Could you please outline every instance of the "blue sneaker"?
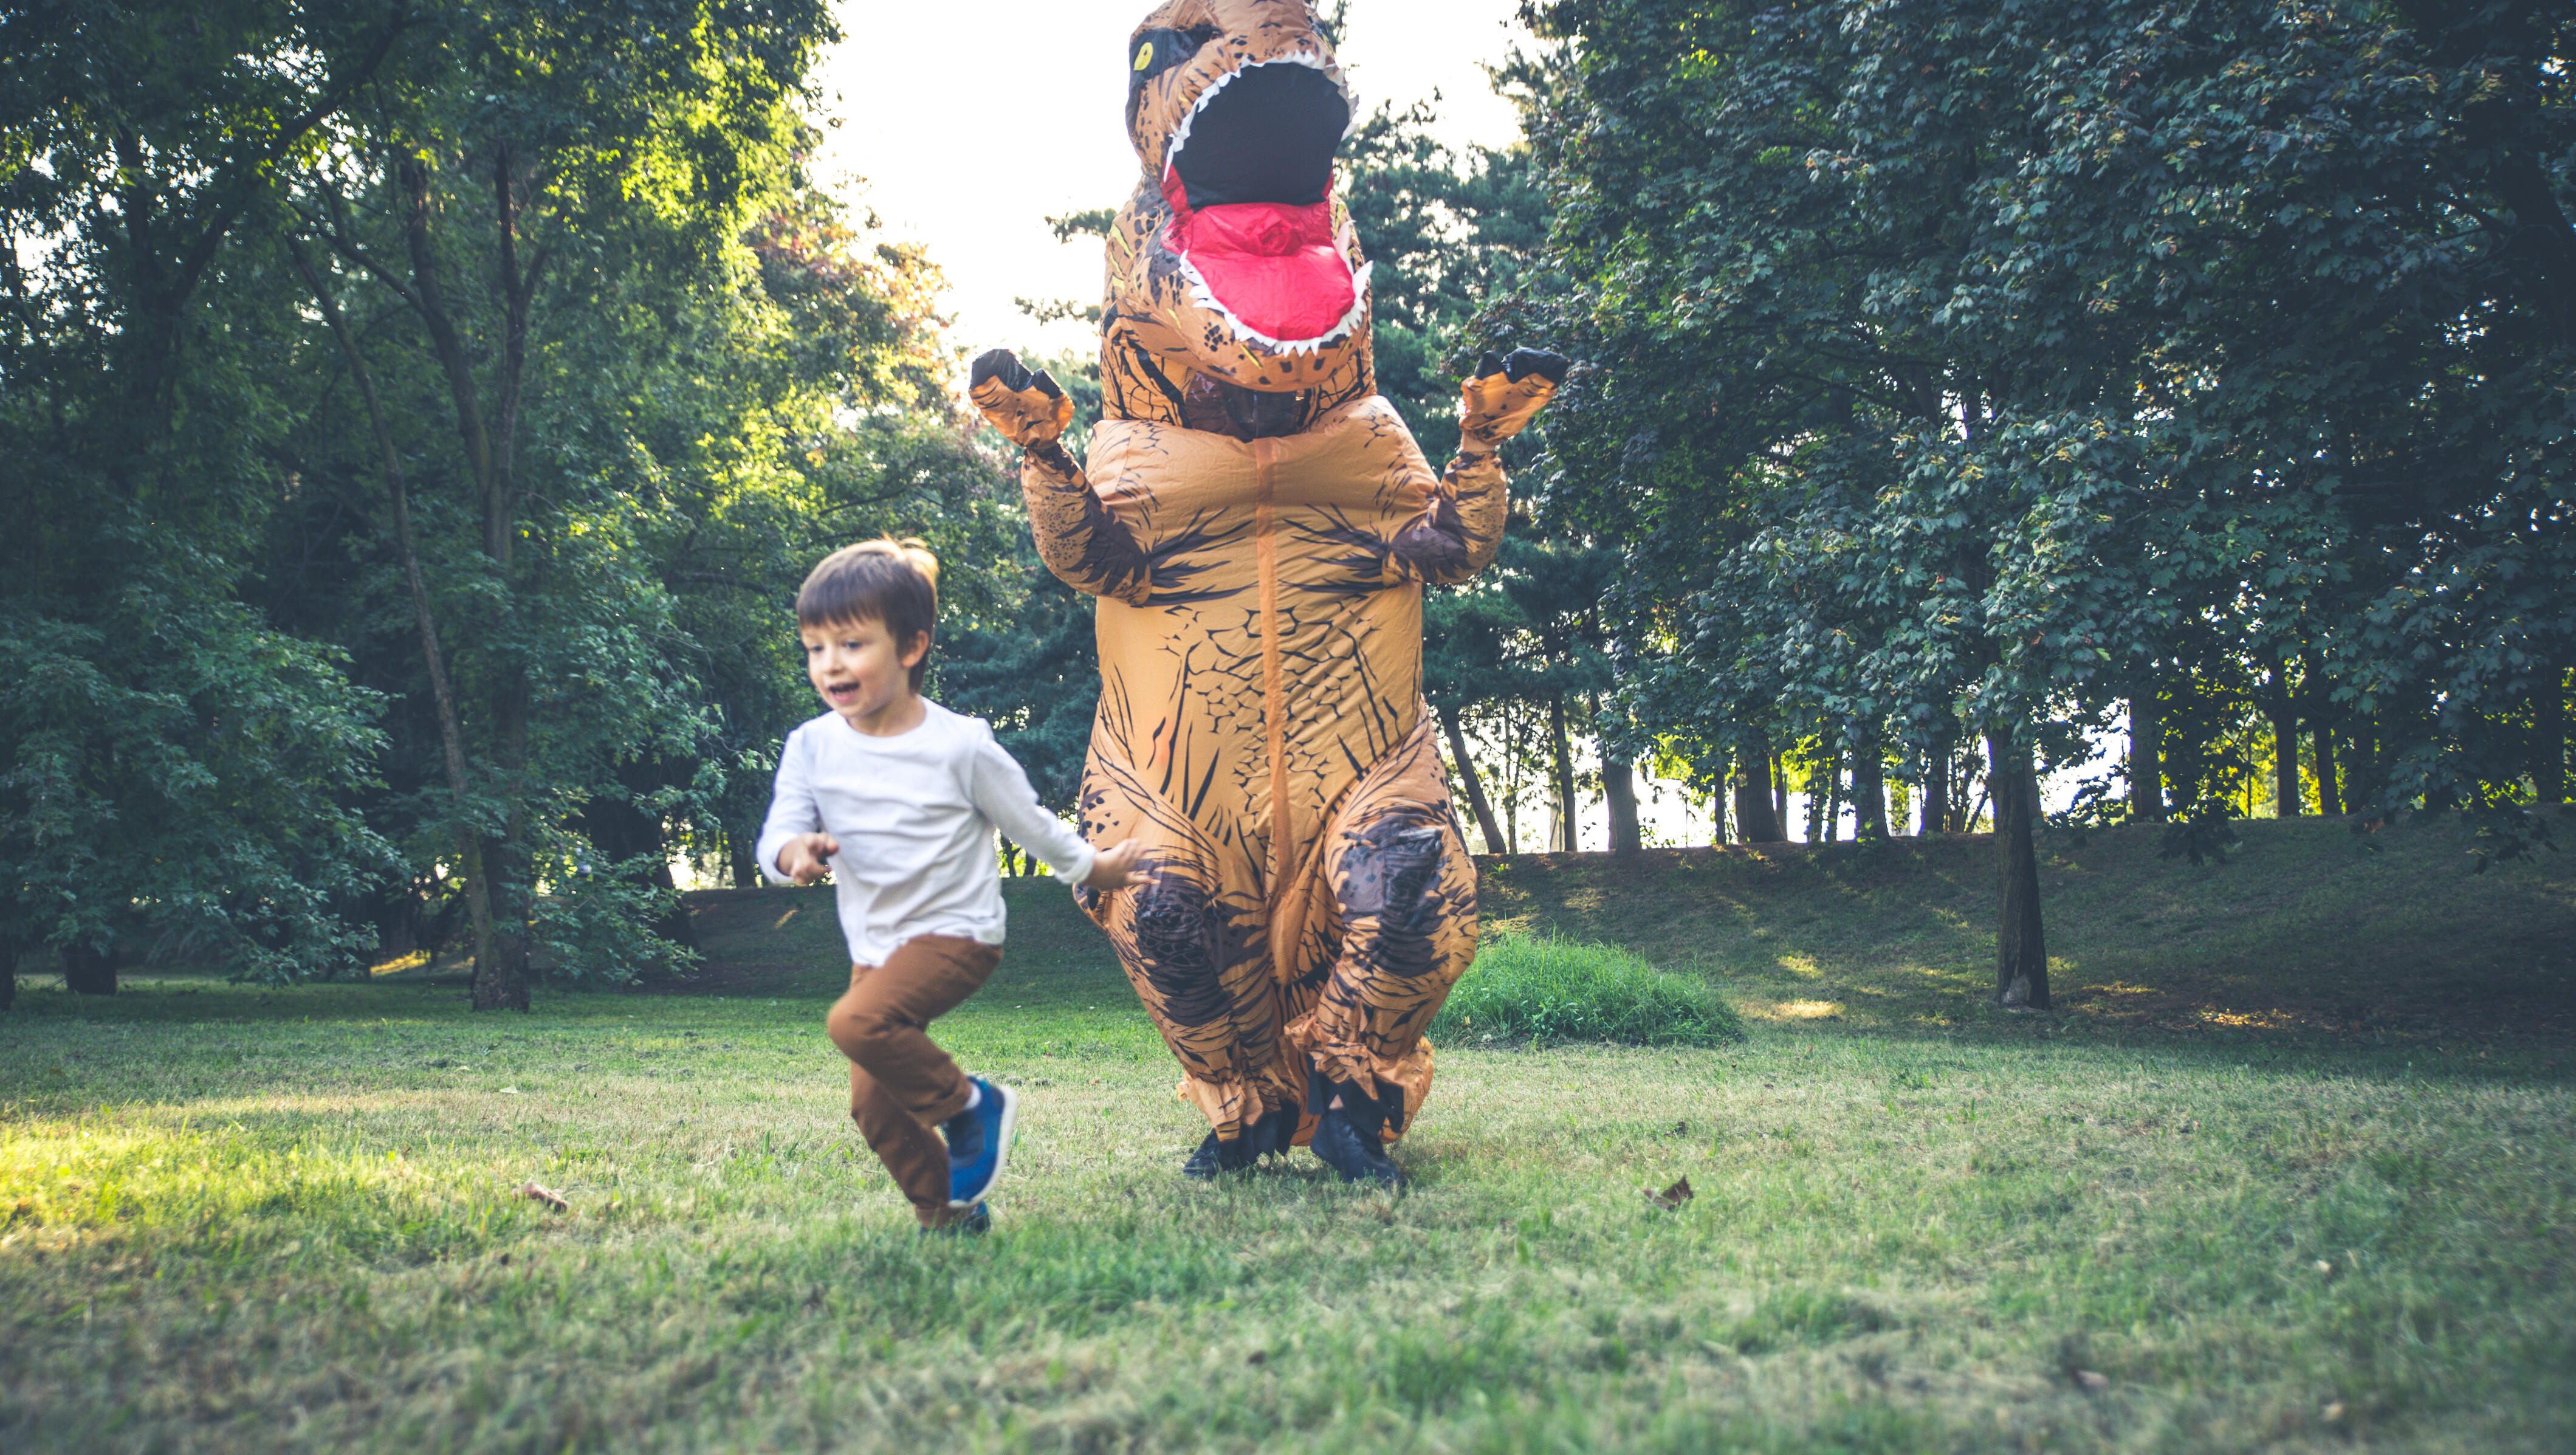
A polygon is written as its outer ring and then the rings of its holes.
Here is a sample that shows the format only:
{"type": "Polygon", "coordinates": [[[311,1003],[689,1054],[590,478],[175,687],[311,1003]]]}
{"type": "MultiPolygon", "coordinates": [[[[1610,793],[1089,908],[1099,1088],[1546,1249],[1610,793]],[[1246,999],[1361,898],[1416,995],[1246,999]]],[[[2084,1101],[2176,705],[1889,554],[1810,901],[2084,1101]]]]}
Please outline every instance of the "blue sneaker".
{"type": "Polygon", "coordinates": [[[1015,1128],[1016,1096],[1010,1089],[981,1078],[971,1078],[971,1083],[982,1091],[979,1104],[942,1124],[949,1151],[951,1172],[950,1207],[963,1209],[973,1206],[987,1195],[1003,1171],[1015,1128]]]}

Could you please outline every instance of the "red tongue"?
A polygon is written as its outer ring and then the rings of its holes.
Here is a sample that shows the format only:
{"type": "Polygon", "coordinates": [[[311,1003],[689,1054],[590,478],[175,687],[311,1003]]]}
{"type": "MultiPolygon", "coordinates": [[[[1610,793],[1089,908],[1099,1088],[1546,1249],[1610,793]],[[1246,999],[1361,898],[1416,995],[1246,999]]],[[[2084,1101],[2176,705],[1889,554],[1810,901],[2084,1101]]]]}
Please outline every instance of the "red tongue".
{"type": "Polygon", "coordinates": [[[1196,270],[1220,305],[1247,329],[1275,342],[1290,343],[1321,338],[1344,321],[1357,299],[1352,270],[1331,239],[1329,198],[1307,206],[1272,203],[1241,203],[1191,210],[1177,172],[1167,170],[1162,187],[1175,215],[1170,230],[1171,246],[1196,270]]]}

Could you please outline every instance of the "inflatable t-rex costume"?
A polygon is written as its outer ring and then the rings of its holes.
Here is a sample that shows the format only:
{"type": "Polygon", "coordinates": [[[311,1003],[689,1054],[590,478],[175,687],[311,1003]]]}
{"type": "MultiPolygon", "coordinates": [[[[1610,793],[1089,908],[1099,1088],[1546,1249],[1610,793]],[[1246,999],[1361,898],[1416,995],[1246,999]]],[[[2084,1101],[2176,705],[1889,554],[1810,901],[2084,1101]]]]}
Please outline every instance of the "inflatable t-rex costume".
{"type": "Polygon", "coordinates": [[[1345,207],[1331,194],[1333,156],[1354,112],[1328,41],[1302,0],[1169,0],[1131,36],[1128,128],[1147,173],[1109,237],[1101,364],[1105,415],[1092,434],[1087,473],[1057,442],[1073,411],[1056,382],[1000,350],[976,360],[970,394],[989,422],[1024,449],[1023,490],[1041,556],[1064,581],[1096,596],[1103,684],[1081,804],[1085,832],[1099,841],[1143,840],[1148,868],[1135,887],[1083,901],[1113,939],[1133,985],[1184,1069],[1182,1088],[1213,1128],[1184,1171],[1203,1177],[1305,1141],[1348,1179],[1402,1180],[1385,1150],[1421,1107],[1433,1070],[1423,1033],[1475,952],[1476,886],[1420,695],[1422,585],[1466,580],[1493,558],[1508,508],[1497,447],[1534,417],[1566,370],[1560,357],[1523,350],[1463,385],[1461,454],[1437,475],[1373,380],[1366,271],[1345,207]]]}

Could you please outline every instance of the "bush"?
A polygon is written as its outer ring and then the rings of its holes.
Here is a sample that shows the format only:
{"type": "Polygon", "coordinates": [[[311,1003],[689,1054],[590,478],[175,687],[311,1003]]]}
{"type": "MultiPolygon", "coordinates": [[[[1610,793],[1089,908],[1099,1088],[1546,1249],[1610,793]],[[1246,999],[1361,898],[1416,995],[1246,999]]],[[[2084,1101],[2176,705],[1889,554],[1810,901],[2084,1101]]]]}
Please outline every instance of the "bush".
{"type": "Polygon", "coordinates": [[[1603,945],[1551,937],[1504,937],[1484,945],[1431,1027],[1435,1039],[1583,1040],[1646,1045],[1712,1045],[1741,1040],[1745,1032],[1736,1014],[1699,980],[1662,971],[1630,952],[1603,945]]]}

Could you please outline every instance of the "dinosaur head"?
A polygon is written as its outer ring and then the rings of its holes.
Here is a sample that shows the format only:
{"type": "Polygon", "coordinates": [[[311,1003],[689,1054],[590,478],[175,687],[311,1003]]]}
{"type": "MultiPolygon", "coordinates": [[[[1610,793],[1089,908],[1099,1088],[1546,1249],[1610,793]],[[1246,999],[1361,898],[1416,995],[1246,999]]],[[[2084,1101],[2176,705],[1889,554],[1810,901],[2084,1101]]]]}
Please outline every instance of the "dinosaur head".
{"type": "Polygon", "coordinates": [[[1312,390],[1347,355],[1365,348],[1368,314],[1366,269],[1333,191],[1333,158],[1355,112],[1329,42],[1304,0],[1166,0],[1129,38],[1128,128],[1147,175],[1112,251],[1108,326],[1127,318],[1155,353],[1241,388],[1268,392],[1312,390]]]}

